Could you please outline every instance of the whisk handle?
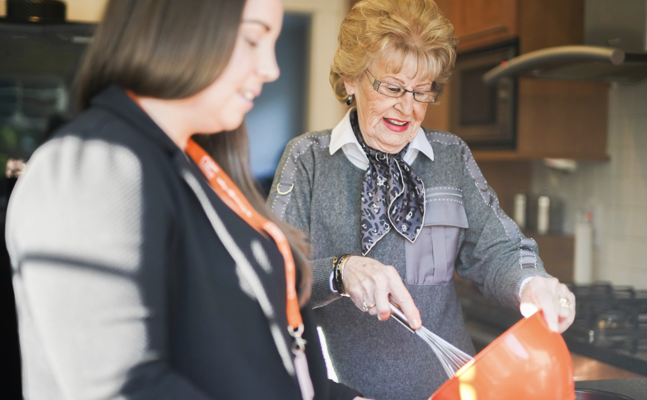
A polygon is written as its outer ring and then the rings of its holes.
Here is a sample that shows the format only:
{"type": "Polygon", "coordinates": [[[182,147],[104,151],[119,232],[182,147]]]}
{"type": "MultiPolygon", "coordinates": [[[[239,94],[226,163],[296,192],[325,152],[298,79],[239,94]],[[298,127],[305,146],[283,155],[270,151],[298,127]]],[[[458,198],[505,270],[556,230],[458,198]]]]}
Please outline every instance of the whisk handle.
{"type": "Polygon", "coordinates": [[[391,317],[402,324],[405,328],[407,328],[410,332],[415,333],[415,332],[410,326],[408,320],[402,311],[396,306],[392,303],[390,305],[391,313],[391,317]]]}

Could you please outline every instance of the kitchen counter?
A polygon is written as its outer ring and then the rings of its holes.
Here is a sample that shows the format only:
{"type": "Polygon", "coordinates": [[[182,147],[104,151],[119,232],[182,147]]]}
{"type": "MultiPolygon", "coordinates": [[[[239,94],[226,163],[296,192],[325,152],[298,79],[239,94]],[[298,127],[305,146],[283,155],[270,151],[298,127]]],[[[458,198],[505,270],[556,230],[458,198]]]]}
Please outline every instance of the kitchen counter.
{"type": "Polygon", "coordinates": [[[575,353],[571,351],[571,357],[573,369],[574,379],[576,381],[611,380],[626,379],[641,378],[645,378],[646,376],[614,366],[614,365],[602,362],[598,360],[575,353]]]}
{"type": "MultiPolygon", "coordinates": [[[[571,352],[588,356],[601,362],[617,366],[640,375],[647,376],[647,360],[633,356],[624,352],[613,349],[603,348],[593,346],[583,341],[566,331],[563,336],[568,347],[571,352]]],[[[644,398],[647,399],[647,391],[644,398]]]]}
{"type": "Polygon", "coordinates": [[[633,398],[635,400],[642,400],[647,398],[647,378],[638,378],[634,379],[621,379],[607,380],[585,381],[575,382],[575,389],[594,389],[606,391],[623,395],[633,398]]]}

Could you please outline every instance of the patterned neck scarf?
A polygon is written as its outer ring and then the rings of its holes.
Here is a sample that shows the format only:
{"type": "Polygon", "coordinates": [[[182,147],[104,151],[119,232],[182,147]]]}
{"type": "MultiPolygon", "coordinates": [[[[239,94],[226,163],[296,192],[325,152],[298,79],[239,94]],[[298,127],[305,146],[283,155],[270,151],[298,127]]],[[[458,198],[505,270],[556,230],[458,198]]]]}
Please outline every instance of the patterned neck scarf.
{"type": "Polygon", "coordinates": [[[361,203],[361,219],[362,255],[366,255],[378,241],[386,235],[392,227],[400,234],[412,243],[414,243],[423,225],[425,210],[425,192],[423,182],[402,158],[409,148],[409,144],[397,154],[388,154],[369,147],[364,141],[359,128],[357,110],[350,113],[350,121],[355,135],[361,147],[364,151],[369,161],[369,166],[365,173],[361,203]]]}

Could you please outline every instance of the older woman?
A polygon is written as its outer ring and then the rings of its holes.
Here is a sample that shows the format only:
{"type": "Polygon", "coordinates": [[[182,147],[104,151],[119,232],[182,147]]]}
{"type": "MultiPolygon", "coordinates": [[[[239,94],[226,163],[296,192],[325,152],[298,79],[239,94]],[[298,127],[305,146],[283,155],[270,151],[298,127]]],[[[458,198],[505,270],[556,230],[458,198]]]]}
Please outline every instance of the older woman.
{"type": "Polygon", "coordinates": [[[383,399],[425,399],[447,378],[426,344],[394,322],[383,323],[390,317],[389,300],[399,305],[416,328],[423,324],[469,354],[475,352],[464,326],[452,279],[454,272],[476,283],[487,296],[493,296],[506,305],[518,308],[522,302],[541,309],[552,330],[563,331],[574,321],[574,295],[545,272],[534,241],[524,237],[516,225],[500,210],[498,199],[483,177],[466,144],[454,135],[421,127],[429,103],[435,102],[454,65],[456,40],[452,26],[431,0],[367,0],[357,3],[342,23],[337,51],[332,64],[330,80],[337,99],[354,106],[334,129],[305,134],[291,141],[282,157],[268,202],[276,214],[310,236],[315,283],[312,297],[336,373],[341,381],[360,390],[367,396],[383,399]]]}

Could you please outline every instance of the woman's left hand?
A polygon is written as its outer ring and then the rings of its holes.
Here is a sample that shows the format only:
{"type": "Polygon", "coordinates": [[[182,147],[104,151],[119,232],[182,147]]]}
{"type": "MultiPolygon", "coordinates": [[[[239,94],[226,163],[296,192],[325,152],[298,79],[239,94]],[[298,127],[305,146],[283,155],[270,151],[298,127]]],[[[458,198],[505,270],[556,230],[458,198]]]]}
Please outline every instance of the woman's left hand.
{"type": "Polygon", "coordinates": [[[525,286],[521,295],[521,313],[525,316],[529,316],[528,309],[534,310],[535,307],[543,311],[544,317],[550,329],[555,332],[562,333],[573,323],[575,316],[575,296],[569,289],[556,278],[548,278],[537,276],[531,279],[525,286]]]}

